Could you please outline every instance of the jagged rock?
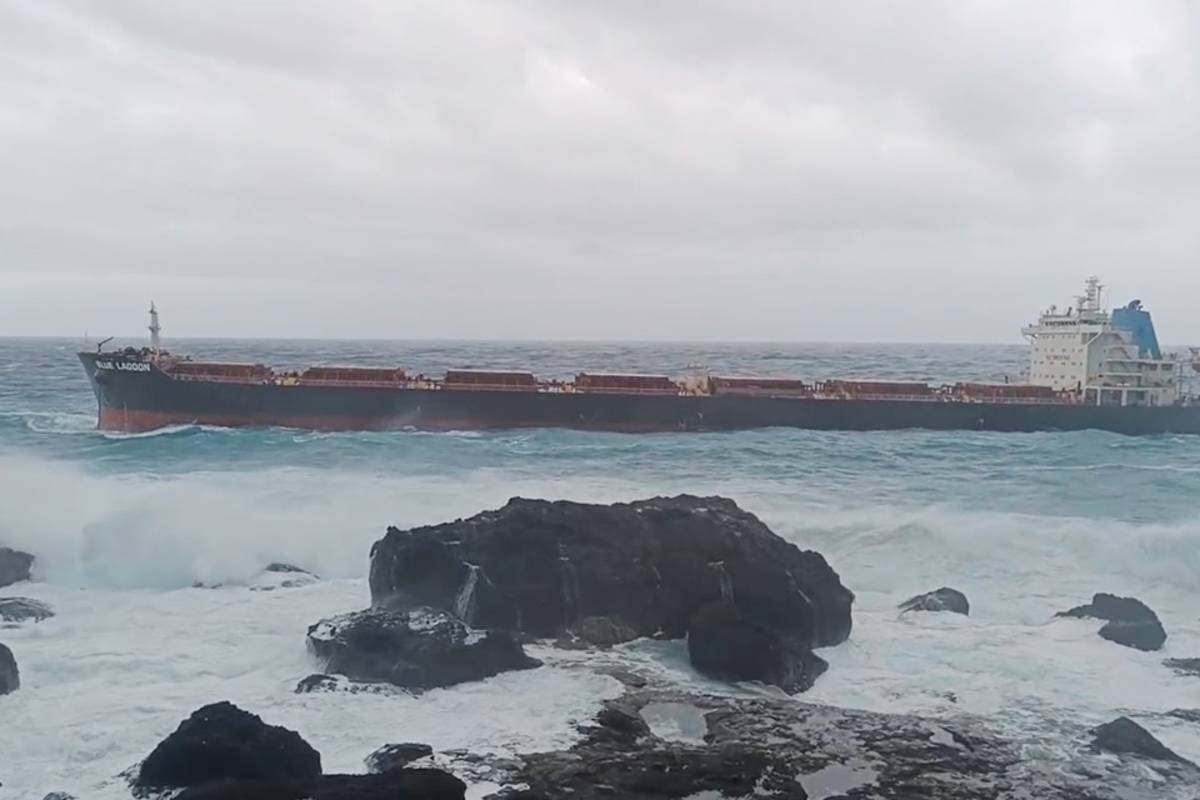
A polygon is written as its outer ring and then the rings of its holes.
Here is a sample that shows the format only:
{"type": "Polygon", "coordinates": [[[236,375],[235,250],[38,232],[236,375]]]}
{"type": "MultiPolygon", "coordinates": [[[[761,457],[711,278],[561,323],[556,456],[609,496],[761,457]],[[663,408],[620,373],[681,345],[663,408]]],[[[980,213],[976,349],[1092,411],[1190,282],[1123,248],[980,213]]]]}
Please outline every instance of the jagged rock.
{"type": "Polygon", "coordinates": [[[1112,642],[1144,651],[1158,651],[1163,645],[1167,637],[1166,633],[1160,622],[1156,620],[1152,622],[1108,622],[1100,629],[1099,634],[1102,638],[1112,642]]]}
{"type": "Polygon", "coordinates": [[[294,573],[308,575],[318,577],[314,573],[299,567],[290,564],[279,562],[272,562],[264,568],[264,572],[283,573],[294,573]]]}
{"type": "Polygon", "coordinates": [[[596,720],[601,729],[610,733],[619,738],[634,740],[651,735],[651,729],[636,707],[616,701],[607,701],[597,715],[596,720]]]}
{"type": "Polygon", "coordinates": [[[420,759],[429,757],[433,755],[433,748],[426,744],[418,743],[385,744],[364,759],[369,773],[378,774],[405,768],[411,763],[420,759]]]}
{"type": "Polygon", "coordinates": [[[1194,776],[1165,772],[1147,787],[1144,772],[1084,752],[1071,764],[1025,757],[1023,741],[1006,741],[972,718],[931,721],[920,717],[847,710],[764,697],[724,697],[673,691],[636,692],[606,704],[602,716],[619,704],[622,720],[634,713],[649,721],[649,735],[637,728],[630,735],[602,724],[582,727],[584,738],[569,750],[526,755],[508,784],[518,786],[494,796],[508,800],[581,800],[754,797],[758,800],[801,800],[805,798],[936,798],[940,800],[994,800],[998,797],[1026,797],[1041,800],[1113,800],[1122,796],[1189,797],[1194,776]]]}
{"type": "Polygon", "coordinates": [[[176,795],[175,800],[461,800],[465,797],[466,785],[452,775],[437,769],[403,769],[376,775],[326,775],[304,780],[276,781],[235,780],[228,779],[210,782],[190,788],[176,795]]]}
{"type": "Polygon", "coordinates": [[[1200,677],[1200,658],[1173,658],[1162,661],[1164,665],[1174,670],[1177,674],[1200,677]]]}
{"type": "Polygon", "coordinates": [[[0,588],[13,584],[17,582],[30,579],[32,565],[35,559],[32,555],[6,547],[0,547],[0,588]]]}
{"type": "Polygon", "coordinates": [[[898,607],[902,612],[913,611],[947,611],[965,615],[969,615],[969,603],[965,595],[957,590],[947,587],[943,587],[936,590],[912,597],[902,603],[898,607]]]}
{"type": "Polygon", "coordinates": [[[11,650],[5,645],[0,642],[0,696],[5,695],[17,690],[20,685],[18,666],[11,650]]]}
{"type": "Polygon", "coordinates": [[[494,632],[479,636],[472,635],[465,624],[447,612],[429,608],[401,610],[376,608],[342,615],[321,621],[310,627],[307,638],[310,651],[324,662],[325,671],[340,674],[357,681],[381,681],[412,689],[426,689],[486,678],[506,671],[538,667],[541,663],[526,655],[521,645],[510,634],[494,632]]]}
{"type": "Polygon", "coordinates": [[[322,693],[372,694],[383,695],[409,694],[406,690],[389,683],[354,681],[343,675],[312,674],[300,680],[294,690],[295,694],[322,693]]]}
{"type": "Polygon", "coordinates": [[[613,665],[601,665],[594,670],[598,673],[607,675],[617,680],[625,686],[629,688],[643,688],[647,686],[649,681],[644,676],[619,666],[613,665]]]}
{"type": "Polygon", "coordinates": [[[1097,727],[1092,732],[1094,736],[1091,746],[1097,750],[1163,761],[1169,761],[1187,764],[1192,763],[1179,756],[1163,745],[1151,734],[1135,722],[1126,717],[1121,717],[1113,721],[1097,727]]]}
{"type": "Polygon", "coordinates": [[[48,604],[34,599],[18,597],[10,597],[8,598],[0,598],[0,621],[12,623],[30,621],[39,622],[54,616],[54,612],[48,604]]]}
{"type": "Polygon", "coordinates": [[[168,788],[193,786],[220,779],[278,782],[316,779],[321,773],[320,755],[294,731],[264,723],[258,716],[242,710],[227,701],[207,705],[195,712],[155,748],[140,766],[135,784],[144,788],[168,788]]]}
{"type": "Polygon", "coordinates": [[[723,598],[732,600],[745,615],[762,625],[789,632],[814,647],[842,643],[850,635],[852,595],[819,553],[802,550],[771,532],[759,519],[725,498],[684,496],[605,505],[513,499],[500,509],[455,522],[403,531],[392,527],[372,549],[370,584],[374,606],[403,607],[425,605],[455,612],[469,624],[482,628],[514,630],[551,638],[593,616],[619,621],[639,636],[683,637],[696,610],[723,598]]]}
{"type": "Polygon", "coordinates": [[[1098,631],[1101,637],[1113,642],[1145,651],[1153,651],[1161,648],[1166,639],[1167,635],[1156,614],[1142,602],[1134,598],[1120,597],[1104,593],[1097,593],[1090,604],[1076,607],[1056,615],[1060,617],[1091,618],[1103,619],[1108,622],[1098,631]]]}
{"type": "Polygon", "coordinates": [[[745,617],[731,602],[717,602],[707,606],[696,614],[689,629],[687,643],[691,663],[699,671],[716,678],[733,681],[758,681],[778,686],[788,693],[805,692],[828,667],[827,663],[813,653],[805,641],[765,626],[745,617]]]}
{"type": "Polygon", "coordinates": [[[558,640],[558,645],[570,649],[580,649],[591,647],[606,649],[638,638],[637,632],[620,618],[590,616],[584,618],[571,628],[558,640]]]}
{"type": "Polygon", "coordinates": [[[259,576],[252,581],[249,588],[253,591],[272,591],[276,589],[289,589],[310,585],[319,581],[319,577],[313,573],[298,567],[288,564],[275,562],[268,565],[259,576]]]}

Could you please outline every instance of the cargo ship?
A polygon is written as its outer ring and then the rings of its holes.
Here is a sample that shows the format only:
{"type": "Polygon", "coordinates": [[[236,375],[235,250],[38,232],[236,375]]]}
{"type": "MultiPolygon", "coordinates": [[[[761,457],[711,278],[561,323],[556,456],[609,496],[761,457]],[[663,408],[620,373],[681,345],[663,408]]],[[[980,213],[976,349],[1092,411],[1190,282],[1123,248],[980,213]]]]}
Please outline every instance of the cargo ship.
{"type": "Polygon", "coordinates": [[[150,346],[106,351],[102,345],[79,353],[98,403],[98,428],[111,431],[140,432],[173,425],[276,426],[315,430],[466,430],[546,427],[629,432],[714,431],[777,427],[835,430],[935,429],[1027,432],[1099,429],[1126,434],[1200,434],[1200,402],[1188,389],[1200,371],[1200,349],[1193,349],[1190,358],[1162,353],[1149,312],[1137,300],[1111,311],[1101,308],[1101,282],[1092,277],[1074,304],[1061,310],[1052,306],[1021,331],[1030,342],[1029,372],[1025,380],[1000,383],[965,381],[947,385],[879,380],[722,376],[695,367],[682,376],[580,372],[572,380],[544,380],[526,371],[451,369],[437,377],[410,373],[401,367],[313,366],[301,371],[278,371],[266,365],[199,361],[163,349],[158,311],[150,305],[150,346]]]}

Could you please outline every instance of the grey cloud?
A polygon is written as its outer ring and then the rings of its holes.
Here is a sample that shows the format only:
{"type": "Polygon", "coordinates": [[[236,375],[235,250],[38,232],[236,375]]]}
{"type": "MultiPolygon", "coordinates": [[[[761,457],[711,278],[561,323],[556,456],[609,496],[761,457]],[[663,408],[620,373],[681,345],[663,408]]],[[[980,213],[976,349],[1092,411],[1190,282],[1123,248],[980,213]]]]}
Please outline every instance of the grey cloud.
{"type": "Polygon", "coordinates": [[[1195,314],[1200,122],[1197,12],[1186,2],[943,3],[637,2],[204,2],[8,0],[0,15],[0,334],[133,330],[150,295],[177,334],[1014,341],[1022,321],[1099,271],[1119,294],[1146,299],[1168,341],[1200,340],[1195,314]]]}

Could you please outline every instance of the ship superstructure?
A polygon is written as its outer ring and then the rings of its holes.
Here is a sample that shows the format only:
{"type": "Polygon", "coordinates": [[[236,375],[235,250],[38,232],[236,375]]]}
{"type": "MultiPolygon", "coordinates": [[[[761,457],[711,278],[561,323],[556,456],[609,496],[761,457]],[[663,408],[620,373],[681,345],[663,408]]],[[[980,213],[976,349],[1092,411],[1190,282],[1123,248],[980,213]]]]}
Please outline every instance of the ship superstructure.
{"type": "Polygon", "coordinates": [[[1028,381],[995,383],[966,381],[939,386],[913,381],[842,379],[807,380],[774,376],[719,376],[693,366],[681,377],[584,370],[568,380],[544,380],[525,370],[449,369],[441,377],[414,375],[399,367],[314,366],[301,371],[277,371],[265,365],[199,361],[163,349],[157,308],[151,304],[150,347],[79,353],[98,400],[99,428],[130,431],[193,423],[226,426],[280,426],[320,430],[455,429],[550,427],[637,432],[728,430],[779,426],[820,429],[870,430],[912,428],[1020,431],[1102,429],[1125,433],[1200,433],[1200,404],[1183,391],[1184,375],[1200,374],[1200,351],[1194,351],[1191,362],[1163,354],[1149,314],[1137,300],[1110,312],[1102,309],[1100,281],[1093,277],[1076,303],[1062,312],[1053,306],[1022,331],[1031,342],[1028,381]]]}
{"type": "Polygon", "coordinates": [[[1037,322],[1025,327],[1022,332],[1031,342],[1029,383],[1075,394],[1086,404],[1128,406],[1171,406],[1178,402],[1181,364],[1178,359],[1163,356],[1150,315],[1137,299],[1111,312],[1103,309],[1101,302],[1102,285],[1097,277],[1091,277],[1074,305],[1063,310],[1053,306],[1041,314],[1037,322]]]}

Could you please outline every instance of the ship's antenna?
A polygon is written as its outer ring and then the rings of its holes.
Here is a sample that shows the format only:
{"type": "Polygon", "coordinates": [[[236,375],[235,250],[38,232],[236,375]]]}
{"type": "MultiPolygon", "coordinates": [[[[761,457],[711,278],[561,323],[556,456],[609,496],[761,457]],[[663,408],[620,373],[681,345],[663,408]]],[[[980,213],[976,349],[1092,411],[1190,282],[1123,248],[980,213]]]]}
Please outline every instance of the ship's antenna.
{"type": "Polygon", "coordinates": [[[151,348],[156,354],[160,349],[160,337],[161,327],[159,323],[158,313],[152,300],[149,312],[151,322],[149,326],[149,331],[151,335],[151,348]]]}

